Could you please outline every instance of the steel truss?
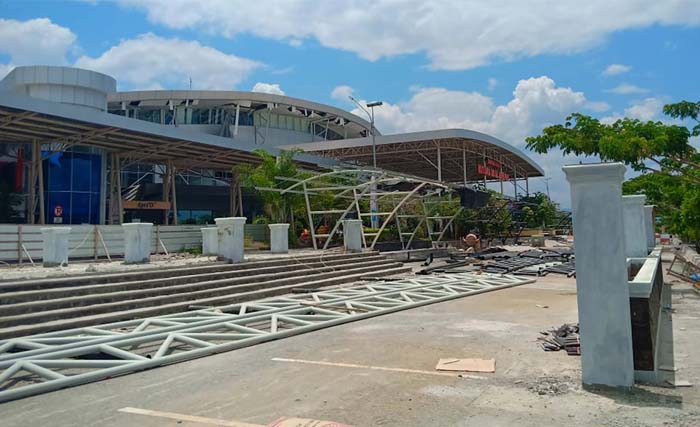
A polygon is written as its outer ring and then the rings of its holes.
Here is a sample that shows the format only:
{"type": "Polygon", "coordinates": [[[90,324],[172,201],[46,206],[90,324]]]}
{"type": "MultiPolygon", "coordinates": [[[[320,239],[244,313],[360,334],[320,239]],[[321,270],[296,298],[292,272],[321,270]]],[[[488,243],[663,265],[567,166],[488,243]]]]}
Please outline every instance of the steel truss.
{"type": "MultiPolygon", "coordinates": [[[[287,188],[270,188],[256,187],[260,191],[274,191],[284,194],[302,194],[305,199],[309,228],[314,249],[322,248],[327,249],[333,238],[338,234],[343,220],[353,217],[364,220],[374,216],[379,217],[381,225],[376,232],[366,233],[363,228],[362,242],[365,248],[373,249],[387,226],[395,221],[397,225],[398,238],[401,242],[403,249],[410,249],[416,233],[424,225],[427,229],[427,236],[432,241],[441,241],[447,230],[462,210],[461,206],[450,216],[431,216],[425,204],[446,197],[452,200],[453,187],[443,183],[381,170],[351,169],[342,169],[312,176],[303,180],[285,177],[276,177],[281,181],[288,183],[287,188]],[[342,209],[312,210],[313,198],[329,194],[336,200],[344,200],[347,206],[342,209]],[[373,212],[363,210],[361,201],[374,198],[388,208],[382,212],[373,212]],[[335,217],[335,222],[329,233],[317,233],[318,217],[335,217]],[[401,223],[401,219],[415,218],[419,220],[410,233],[410,226],[401,223]],[[386,189],[399,184],[409,184],[410,190],[401,191],[386,189]],[[414,214],[403,213],[407,207],[414,207],[414,214]],[[340,184],[335,181],[346,182],[340,184]]],[[[454,200],[459,206],[459,195],[454,200]]]]}
{"type": "Polygon", "coordinates": [[[505,275],[459,273],[374,283],[320,291],[309,294],[277,297],[253,302],[83,328],[0,341],[0,402],[12,400],[227,351],[363,319],[430,304],[531,283],[531,279],[505,275]]]}

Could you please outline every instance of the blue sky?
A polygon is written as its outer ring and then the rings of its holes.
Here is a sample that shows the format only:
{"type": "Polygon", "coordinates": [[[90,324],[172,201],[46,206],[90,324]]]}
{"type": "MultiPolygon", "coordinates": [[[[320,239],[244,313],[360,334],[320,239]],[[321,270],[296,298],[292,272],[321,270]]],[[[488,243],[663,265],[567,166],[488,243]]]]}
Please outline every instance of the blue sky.
{"type": "MultiPolygon", "coordinates": [[[[386,105],[377,111],[378,128],[385,133],[452,127],[470,128],[492,134],[524,150],[524,137],[537,133],[548,124],[560,122],[569,112],[579,111],[609,120],[625,115],[647,120],[661,119],[661,105],[685,99],[696,100],[700,89],[697,48],[700,37],[700,2],[689,0],[622,0],[611,5],[606,1],[501,1],[494,5],[477,1],[323,1],[208,1],[153,0],[87,1],[0,1],[0,75],[17,65],[40,64],[75,65],[102,71],[117,78],[120,90],[155,88],[186,88],[191,76],[194,89],[230,89],[271,91],[354,110],[346,97],[349,93],[362,100],[383,100],[386,105]]],[[[560,165],[580,160],[553,154],[545,156],[530,155],[548,170],[553,197],[568,206],[568,188],[560,171],[560,165]]],[[[531,188],[544,189],[543,182],[534,182],[531,188]]]]}

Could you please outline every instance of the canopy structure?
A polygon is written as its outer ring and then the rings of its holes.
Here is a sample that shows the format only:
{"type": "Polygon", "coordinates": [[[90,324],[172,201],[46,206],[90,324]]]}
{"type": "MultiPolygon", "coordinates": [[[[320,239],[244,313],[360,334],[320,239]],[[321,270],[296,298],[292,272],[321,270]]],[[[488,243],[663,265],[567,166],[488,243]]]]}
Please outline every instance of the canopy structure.
{"type": "MultiPolygon", "coordinates": [[[[0,103],[0,141],[7,143],[37,143],[53,151],[61,151],[76,145],[97,147],[119,156],[122,161],[137,162],[166,163],[170,160],[176,168],[200,168],[230,171],[232,166],[243,163],[259,164],[259,158],[251,151],[261,147],[250,143],[203,133],[188,132],[175,126],[166,126],[128,118],[83,107],[56,103],[34,98],[3,93],[0,103]]],[[[335,162],[301,155],[298,159],[304,168],[319,170],[318,161],[331,165],[335,162]]],[[[264,147],[272,155],[279,151],[273,147],[264,147]]]]}
{"type": "MultiPolygon", "coordinates": [[[[518,181],[525,181],[525,192],[527,192],[527,178],[544,176],[542,168],[520,150],[501,140],[479,132],[461,129],[440,130],[388,135],[375,135],[376,164],[377,168],[413,175],[446,183],[513,182],[517,189],[518,181]]],[[[333,141],[327,141],[290,145],[279,147],[287,149],[299,149],[305,153],[314,154],[360,165],[373,165],[373,148],[372,137],[333,141]]]]}
{"type": "Polygon", "coordinates": [[[339,169],[302,179],[277,177],[282,183],[279,188],[258,187],[258,191],[273,191],[283,194],[302,194],[305,201],[311,241],[315,250],[321,248],[326,249],[339,232],[343,221],[350,218],[368,220],[373,217],[378,219],[379,228],[371,231],[362,230],[363,247],[373,250],[382,237],[392,227],[394,235],[401,244],[402,249],[411,249],[421,234],[429,242],[438,242],[442,240],[463,208],[460,203],[460,197],[452,186],[436,181],[374,169],[339,169]],[[377,200],[379,211],[372,212],[369,202],[371,198],[377,200]],[[328,226],[327,232],[319,232],[319,225],[328,226]],[[323,205],[313,202],[318,196],[323,201],[323,205]],[[335,200],[330,206],[328,196],[335,200]]]}

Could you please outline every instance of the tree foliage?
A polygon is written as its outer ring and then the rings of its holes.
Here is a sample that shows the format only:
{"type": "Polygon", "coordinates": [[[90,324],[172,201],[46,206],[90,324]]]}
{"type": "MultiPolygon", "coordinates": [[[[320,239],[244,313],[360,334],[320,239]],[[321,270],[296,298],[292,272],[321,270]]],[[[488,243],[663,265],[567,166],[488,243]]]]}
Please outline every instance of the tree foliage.
{"type": "Polygon", "coordinates": [[[625,117],[609,124],[576,112],[567,117],[565,123],[547,127],[537,136],[527,138],[527,147],[539,153],[545,153],[552,149],[561,149],[564,154],[593,155],[604,161],[619,161],[642,173],[624,184],[623,191],[628,194],[645,193],[649,203],[657,205],[657,214],[661,216],[662,224],[672,233],[679,234],[687,241],[700,242],[700,152],[690,144],[690,138],[700,136],[700,102],[682,102],[663,106],[664,113],[674,119],[695,121],[694,126],[690,129],[684,126],[656,121],[642,121],[625,117]]]}
{"type": "MultiPolygon", "coordinates": [[[[302,175],[298,169],[294,159],[296,152],[292,151],[281,151],[276,157],[261,149],[257,149],[253,152],[262,160],[258,166],[246,165],[241,165],[234,167],[234,173],[239,175],[243,186],[257,188],[283,189],[289,186],[290,182],[281,180],[276,177],[284,177],[300,179],[302,175]]],[[[290,221],[293,211],[304,204],[303,198],[300,194],[288,193],[282,194],[277,191],[258,191],[257,193],[263,203],[265,212],[273,223],[282,223],[290,221]]]]}

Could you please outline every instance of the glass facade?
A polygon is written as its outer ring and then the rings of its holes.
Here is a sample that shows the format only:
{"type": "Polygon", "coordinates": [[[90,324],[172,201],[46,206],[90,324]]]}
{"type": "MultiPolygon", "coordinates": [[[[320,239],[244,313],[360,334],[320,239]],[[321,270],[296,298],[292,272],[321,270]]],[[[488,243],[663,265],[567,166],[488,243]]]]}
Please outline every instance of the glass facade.
{"type": "Polygon", "coordinates": [[[102,162],[101,154],[79,147],[65,152],[42,152],[44,172],[44,187],[46,220],[48,224],[69,224],[100,223],[100,205],[102,162]]]}
{"type": "MultiPolygon", "coordinates": [[[[110,113],[166,125],[176,124],[197,125],[220,125],[224,123],[235,124],[235,113],[233,109],[188,107],[179,106],[172,110],[168,108],[130,107],[125,110],[119,109],[108,110],[110,113]]],[[[331,129],[327,129],[324,122],[313,123],[308,118],[301,116],[271,112],[267,109],[257,110],[247,110],[241,109],[239,115],[239,126],[255,126],[262,128],[280,129],[305,133],[313,133],[321,138],[330,140],[343,139],[341,135],[331,129]]]]}

